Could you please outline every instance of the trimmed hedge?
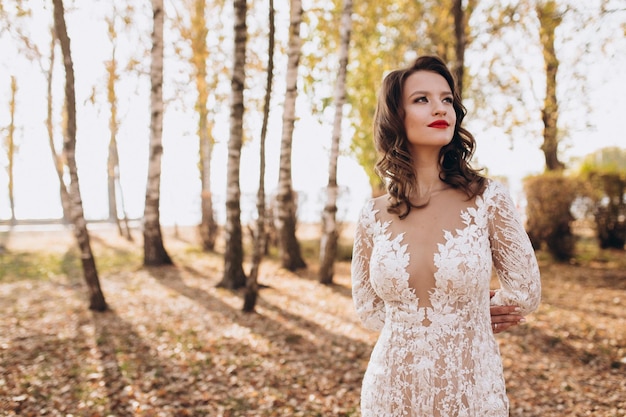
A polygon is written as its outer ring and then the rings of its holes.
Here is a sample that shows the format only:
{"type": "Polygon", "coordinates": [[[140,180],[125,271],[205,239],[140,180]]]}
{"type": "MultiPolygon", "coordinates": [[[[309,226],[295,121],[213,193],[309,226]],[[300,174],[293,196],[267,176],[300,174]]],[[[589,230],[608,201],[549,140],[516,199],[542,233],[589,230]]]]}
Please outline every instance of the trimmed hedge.
{"type": "Polygon", "coordinates": [[[589,178],[595,191],[593,212],[595,220],[597,235],[600,247],[604,249],[608,248],[623,249],[626,242],[626,175],[622,175],[618,173],[590,173],[589,178]]]}
{"type": "Polygon", "coordinates": [[[544,244],[554,258],[561,261],[568,260],[573,257],[575,248],[575,238],[571,229],[571,223],[574,219],[571,213],[571,205],[577,197],[580,186],[580,181],[565,176],[560,172],[547,172],[542,174],[528,177],[524,179],[524,188],[527,200],[527,231],[535,249],[540,249],[544,244]]]}

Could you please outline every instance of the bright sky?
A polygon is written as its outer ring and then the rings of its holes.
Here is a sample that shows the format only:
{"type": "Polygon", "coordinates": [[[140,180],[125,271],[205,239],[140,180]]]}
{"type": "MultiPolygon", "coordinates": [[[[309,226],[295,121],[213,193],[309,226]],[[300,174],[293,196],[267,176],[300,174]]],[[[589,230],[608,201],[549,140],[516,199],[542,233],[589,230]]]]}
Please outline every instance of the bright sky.
{"type": "MultiPolygon", "coordinates": [[[[58,188],[44,126],[46,101],[44,76],[38,66],[19,56],[3,53],[0,61],[0,127],[7,127],[10,76],[15,75],[18,81],[17,118],[19,151],[16,156],[15,179],[16,212],[18,219],[61,217],[58,188]]],[[[96,9],[86,12],[69,14],[67,24],[72,43],[77,85],[78,128],[77,155],[82,196],[86,217],[94,219],[107,217],[106,190],[106,156],[109,137],[107,107],[101,104],[93,105],[87,100],[95,86],[102,104],[105,78],[103,63],[110,55],[105,23],[96,9]]],[[[194,135],[196,120],[193,110],[174,103],[168,107],[164,122],[161,201],[161,224],[195,224],[199,221],[200,187],[197,168],[198,146],[194,135]]],[[[140,217],[143,213],[147,168],[149,109],[147,77],[133,78],[122,83],[120,104],[121,128],[118,139],[124,199],[129,217],[140,217]]],[[[597,129],[572,133],[562,154],[562,159],[583,155],[606,146],[626,146],[620,122],[626,110],[625,61],[621,58],[606,63],[612,68],[600,67],[594,90],[580,100],[591,101],[591,120],[597,129]]],[[[331,128],[306,115],[306,103],[299,101],[297,111],[300,118],[294,134],[293,167],[294,188],[306,195],[301,207],[302,221],[317,221],[323,202],[323,189],[326,184],[331,128]]],[[[489,174],[508,177],[514,197],[521,191],[521,178],[527,174],[540,172],[545,164],[539,148],[541,137],[515,141],[515,147],[511,149],[509,140],[497,129],[473,121],[470,113],[468,126],[478,140],[477,161],[489,168],[489,174]]],[[[370,192],[365,173],[351,157],[341,156],[339,163],[339,182],[350,191],[342,201],[339,214],[352,220],[370,192]]],[[[216,122],[218,143],[214,149],[213,172],[214,204],[222,221],[226,176],[226,141],[228,137],[228,116],[225,112],[216,122]]],[[[252,215],[258,180],[258,137],[243,149],[241,182],[243,195],[242,208],[244,219],[252,215]]],[[[272,113],[267,146],[267,191],[271,192],[277,182],[282,110],[276,105],[272,113]]],[[[0,170],[0,219],[10,219],[6,170],[0,170]]],[[[62,98],[62,71],[59,67],[56,72],[56,104],[57,114],[62,98]]],[[[15,51],[15,46],[4,34],[0,39],[0,51],[15,51]]],[[[37,43],[47,52],[47,30],[41,25],[37,43]]],[[[275,95],[284,93],[280,74],[276,79],[275,95]]],[[[0,165],[6,166],[6,157],[0,154],[0,165]]]]}

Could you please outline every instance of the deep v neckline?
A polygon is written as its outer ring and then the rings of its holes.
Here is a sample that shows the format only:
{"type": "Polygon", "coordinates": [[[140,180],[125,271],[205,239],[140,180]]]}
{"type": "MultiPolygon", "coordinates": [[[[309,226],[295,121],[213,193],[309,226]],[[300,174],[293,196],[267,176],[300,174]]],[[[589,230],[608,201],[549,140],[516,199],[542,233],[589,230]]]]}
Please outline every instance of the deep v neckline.
{"type": "Polygon", "coordinates": [[[476,224],[475,220],[479,209],[479,198],[469,205],[459,210],[456,218],[460,221],[459,228],[441,228],[438,233],[440,237],[434,242],[435,249],[428,257],[432,260],[433,270],[432,278],[433,283],[420,298],[418,294],[418,289],[410,284],[411,280],[410,266],[411,258],[411,243],[406,241],[407,232],[394,233],[390,230],[394,219],[384,220],[376,219],[377,224],[381,231],[387,232],[382,234],[390,247],[394,250],[396,259],[404,258],[403,275],[396,277],[400,292],[408,303],[419,308],[432,309],[431,299],[446,285],[446,280],[441,278],[441,262],[436,261],[444,256],[443,250],[448,247],[453,246],[465,236],[468,228],[476,224]],[[424,299],[425,294],[429,299],[424,299]]]}

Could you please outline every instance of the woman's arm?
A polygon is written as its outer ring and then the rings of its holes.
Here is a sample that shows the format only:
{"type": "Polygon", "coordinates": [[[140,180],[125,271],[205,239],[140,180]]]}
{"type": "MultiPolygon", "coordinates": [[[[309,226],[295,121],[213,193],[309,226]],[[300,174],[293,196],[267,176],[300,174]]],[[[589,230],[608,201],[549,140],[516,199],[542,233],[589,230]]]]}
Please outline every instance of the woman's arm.
{"type": "Polygon", "coordinates": [[[494,184],[495,189],[494,203],[490,211],[490,240],[494,264],[500,283],[500,289],[496,290],[491,300],[491,305],[504,306],[518,306],[519,314],[523,316],[533,311],[538,307],[541,297],[541,289],[540,274],[534,250],[511,198],[507,191],[500,184],[494,184]]]}
{"type": "Polygon", "coordinates": [[[385,308],[384,303],[376,293],[371,285],[370,276],[370,259],[372,251],[373,243],[372,229],[375,222],[372,200],[362,210],[356,228],[354,240],[352,261],[351,265],[352,295],[358,317],[366,328],[377,331],[383,328],[385,317],[385,308]]]}

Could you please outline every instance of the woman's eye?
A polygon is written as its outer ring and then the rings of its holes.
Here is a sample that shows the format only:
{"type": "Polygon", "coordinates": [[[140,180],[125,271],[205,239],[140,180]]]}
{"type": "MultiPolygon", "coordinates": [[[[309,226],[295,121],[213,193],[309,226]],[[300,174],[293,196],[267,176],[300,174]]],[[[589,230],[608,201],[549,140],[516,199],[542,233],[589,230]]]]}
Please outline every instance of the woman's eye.
{"type": "Polygon", "coordinates": [[[453,102],[453,98],[451,97],[447,97],[442,100],[446,103],[452,104],[453,102]]]}
{"type": "Polygon", "coordinates": [[[428,102],[427,98],[424,96],[420,97],[415,98],[414,102],[419,103],[424,103],[428,102]]]}

